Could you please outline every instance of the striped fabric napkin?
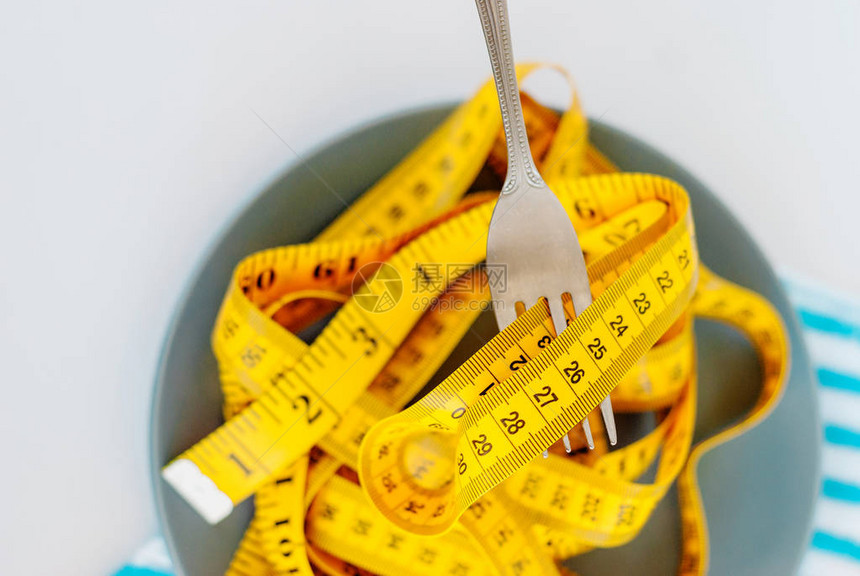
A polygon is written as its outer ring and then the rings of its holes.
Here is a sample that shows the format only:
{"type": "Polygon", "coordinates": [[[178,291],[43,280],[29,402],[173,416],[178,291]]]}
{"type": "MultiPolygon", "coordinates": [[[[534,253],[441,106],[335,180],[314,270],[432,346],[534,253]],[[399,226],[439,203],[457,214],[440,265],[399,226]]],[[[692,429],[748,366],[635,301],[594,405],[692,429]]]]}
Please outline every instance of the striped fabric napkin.
{"type": "Polygon", "coordinates": [[[860,303],[830,292],[818,286],[791,279],[783,281],[801,323],[811,359],[819,380],[819,401],[824,441],[822,453],[822,483],[813,523],[813,533],[809,549],[800,569],[800,576],[860,576],[860,303]]]}
{"type": "MultiPolygon", "coordinates": [[[[800,319],[812,362],[816,369],[820,385],[819,394],[824,440],[822,464],[822,482],[813,525],[813,533],[809,548],[799,572],[799,576],[860,576],[860,303],[817,286],[790,278],[783,282],[800,319]]],[[[138,551],[129,563],[114,576],[174,576],[173,568],[162,537],[155,537],[138,551]]]]}

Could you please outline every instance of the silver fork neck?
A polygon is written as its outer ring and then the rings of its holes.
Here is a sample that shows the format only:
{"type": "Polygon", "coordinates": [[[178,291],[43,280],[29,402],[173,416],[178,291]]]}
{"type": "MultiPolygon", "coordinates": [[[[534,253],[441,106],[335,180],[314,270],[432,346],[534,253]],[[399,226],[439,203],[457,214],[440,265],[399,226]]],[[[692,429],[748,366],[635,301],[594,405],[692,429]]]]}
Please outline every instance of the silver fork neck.
{"type": "Polygon", "coordinates": [[[512,193],[517,189],[520,178],[535,187],[543,187],[544,183],[533,162],[525,127],[514,64],[510,35],[510,29],[506,0],[476,0],[489,55],[500,106],[507,146],[508,160],[507,176],[501,192],[503,195],[512,193]]]}

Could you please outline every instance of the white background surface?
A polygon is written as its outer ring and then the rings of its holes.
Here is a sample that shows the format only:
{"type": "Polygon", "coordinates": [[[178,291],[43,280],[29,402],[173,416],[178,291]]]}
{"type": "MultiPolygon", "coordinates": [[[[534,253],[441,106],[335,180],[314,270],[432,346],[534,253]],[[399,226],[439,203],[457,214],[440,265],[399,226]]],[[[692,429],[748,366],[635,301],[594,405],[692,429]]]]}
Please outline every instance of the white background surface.
{"type": "MultiPolygon", "coordinates": [[[[3,366],[2,453],[0,536],[0,574],[110,574],[156,528],[147,472],[147,425],[152,376],[168,318],[198,256],[231,214],[295,158],[254,115],[257,111],[300,153],[348,128],[392,111],[469,96],[490,72],[475,8],[469,0],[338,2],[225,2],[211,0],[181,3],[59,2],[8,2],[0,11],[0,357],[3,366]]],[[[859,4],[850,1],[790,2],[587,2],[511,0],[514,42],[517,58],[559,61],[576,76],[587,112],[653,143],[707,182],[750,229],[778,269],[821,280],[857,296],[860,292],[857,261],[860,165],[856,140],[860,129],[858,55],[859,4]]],[[[545,101],[563,103],[559,82],[548,81],[545,101]]]]}

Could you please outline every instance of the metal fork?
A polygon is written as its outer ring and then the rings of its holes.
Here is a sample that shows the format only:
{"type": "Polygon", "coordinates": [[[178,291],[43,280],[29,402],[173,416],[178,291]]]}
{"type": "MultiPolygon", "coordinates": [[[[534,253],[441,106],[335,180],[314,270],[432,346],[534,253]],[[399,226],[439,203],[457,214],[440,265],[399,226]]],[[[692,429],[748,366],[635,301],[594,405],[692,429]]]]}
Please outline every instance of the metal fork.
{"type": "MultiPolygon", "coordinates": [[[[512,52],[506,0],[476,0],[495,80],[507,143],[508,161],[507,175],[490,222],[487,246],[487,266],[506,266],[507,280],[504,294],[498,294],[492,286],[493,298],[505,304],[494,308],[500,331],[514,322],[517,316],[515,306],[518,301],[529,308],[542,297],[547,298],[556,335],[560,334],[567,325],[562,300],[563,293],[571,294],[576,316],[592,303],[589,281],[583,256],[575,230],[559,200],[544,182],[534,164],[530,150],[523,118],[512,52]]],[[[610,442],[615,445],[617,436],[611,401],[608,396],[599,404],[610,442]]],[[[589,448],[595,448],[588,420],[584,418],[582,424],[589,448]]],[[[566,433],[562,439],[567,452],[572,451],[569,438],[566,433]]]]}

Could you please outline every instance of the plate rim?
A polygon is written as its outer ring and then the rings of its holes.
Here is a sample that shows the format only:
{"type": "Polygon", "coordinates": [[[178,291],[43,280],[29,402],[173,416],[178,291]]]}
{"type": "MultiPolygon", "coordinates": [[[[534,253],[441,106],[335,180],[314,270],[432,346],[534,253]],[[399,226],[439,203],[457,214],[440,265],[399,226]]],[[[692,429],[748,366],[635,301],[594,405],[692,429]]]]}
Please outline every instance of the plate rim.
{"type": "MultiPolygon", "coordinates": [[[[149,474],[158,525],[177,575],[185,574],[175,542],[175,535],[167,520],[164,495],[165,485],[161,480],[160,471],[163,465],[159,460],[157,450],[159,432],[157,422],[160,402],[165,386],[166,359],[176,336],[179,317],[191,299],[193,286],[207,264],[213,257],[220,242],[251,209],[256,201],[288,174],[319,154],[358,134],[397,120],[451,111],[463,101],[449,100],[390,111],[374,118],[359,122],[344,130],[329,136],[312,146],[297,159],[290,160],[254,189],[241,197],[236,207],[211,234],[204,248],[188,273],[172,309],[164,339],[158,357],[153,379],[154,387],[149,408],[148,431],[149,474]]],[[[638,136],[600,120],[588,117],[589,124],[615,136],[632,142],[669,164],[709,192],[713,201],[720,206],[736,227],[744,233],[757,258],[763,262],[766,275],[788,304],[788,315],[783,314],[783,321],[799,335],[800,347],[792,341],[791,355],[801,354],[805,357],[808,370],[804,381],[808,383],[815,406],[810,409],[815,425],[816,436],[815,449],[815,490],[809,499],[805,533],[806,546],[797,551],[795,565],[797,569],[808,548],[814,526],[814,513],[821,482],[821,461],[823,438],[816,377],[796,312],[790,301],[780,280],[762,249],[745,227],[713,190],[671,157],[638,136]]],[[[704,456],[699,465],[709,456],[712,452],[704,456]]],[[[717,449],[731,444],[732,440],[717,449]]]]}

